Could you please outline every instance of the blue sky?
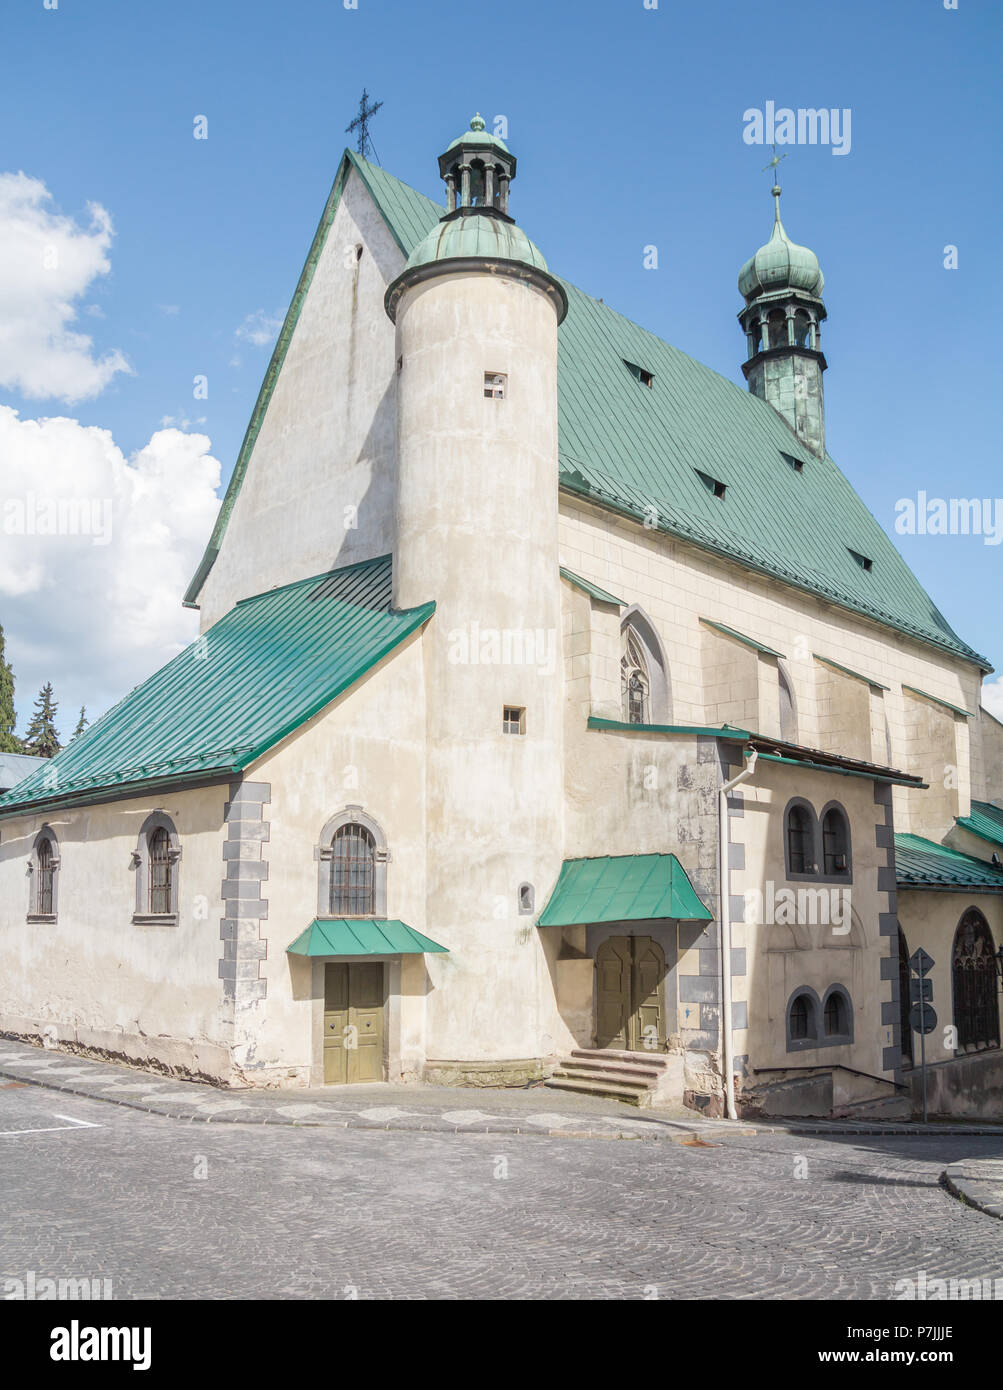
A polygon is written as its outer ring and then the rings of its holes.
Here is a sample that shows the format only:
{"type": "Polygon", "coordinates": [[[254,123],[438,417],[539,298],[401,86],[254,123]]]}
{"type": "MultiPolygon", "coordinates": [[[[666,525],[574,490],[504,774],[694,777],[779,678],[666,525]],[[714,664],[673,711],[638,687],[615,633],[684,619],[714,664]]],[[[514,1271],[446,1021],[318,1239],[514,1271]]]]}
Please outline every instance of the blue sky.
{"type": "MultiPolygon", "coordinates": [[[[364,84],[384,105],[372,125],[381,164],[432,197],[441,196],[435,157],[475,111],[508,117],[510,146],[521,160],[511,209],[558,272],[739,383],[744,346],[737,324],[737,270],[771,230],[767,150],[743,143],[743,111],[773,101],[779,106],[851,109],[850,153],[794,145],[781,166],[787,232],[816,251],[825,274],[828,448],[884,526],[892,532],[899,497],[1001,497],[1000,454],[999,52],[1003,15],[995,0],[923,0],[677,3],[636,0],[517,0],[477,7],[448,0],[294,0],[290,4],[187,0],[60,0],[55,10],[36,0],[6,12],[0,170],[44,183],[51,213],[91,226],[95,203],[110,217],[106,262],[74,304],[73,330],[90,336],[93,359],[117,352],[128,365],[88,398],[27,395],[15,376],[0,397],[26,420],[61,415],[107,431],[126,460],[164,427],[203,437],[228,478],[269,356],[271,330],[293,291],[364,84]],[[643,269],[642,248],[658,246],[659,270],[643,269]],[[208,399],[192,399],[195,375],[208,377],[208,399]],[[944,269],[945,245],[958,246],[958,270],[944,269]],[[195,116],[208,118],[208,140],[193,139],[195,116]]],[[[98,586],[87,591],[87,611],[60,615],[44,580],[18,596],[0,587],[0,614],[15,667],[22,726],[37,687],[51,677],[68,727],[81,702],[97,712],[184,641],[191,620],[157,597],[133,629],[163,622],[163,643],[145,633],[118,659],[98,586]]],[[[962,637],[1003,668],[998,597],[1002,548],[973,537],[896,536],[898,546],[962,637]]],[[[206,499],[200,496],[177,566],[206,539],[206,499]]],[[[144,582],[180,591],[169,562],[144,582]]],[[[144,581],[142,556],[132,555],[126,585],[144,581]]],[[[191,457],[175,476],[179,487],[198,470],[191,457]]],[[[128,629],[128,597],[118,594],[120,621],[128,629]]],[[[102,586],[125,573],[104,567],[102,586]]]]}

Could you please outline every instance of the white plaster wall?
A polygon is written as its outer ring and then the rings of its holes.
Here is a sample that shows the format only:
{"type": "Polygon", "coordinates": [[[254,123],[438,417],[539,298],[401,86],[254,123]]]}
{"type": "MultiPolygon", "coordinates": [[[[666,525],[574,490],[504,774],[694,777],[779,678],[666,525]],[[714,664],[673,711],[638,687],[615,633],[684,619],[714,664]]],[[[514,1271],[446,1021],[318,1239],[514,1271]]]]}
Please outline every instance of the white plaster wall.
{"type": "Polygon", "coordinates": [[[223,823],[226,786],[164,794],[162,800],[133,799],[0,822],[0,1029],[35,1033],[52,1023],[60,1039],[225,1079],[229,1069],[229,1034],[219,977],[223,823]],[[142,823],[153,810],[161,810],[173,820],[181,841],[178,924],[172,927],[134,925],[135,875],[130,863],[142,823]],[[34,837],[44,822],[52,828],[59,840],[58,922],[27,923],[28,883],[26,868],[34,837]]]}
{"type": "MultiPolygon", "coordinates": [[[[348,805],[358,805],[384,829],[391,857],[387,870],[387,917],[401,920],[448,947],[452,944],[430,929],[425,912],[425,803],[424,686],[421,634],[414,634],[337,702],[320,713],[246,771],[247,780],[271,784],[271,801],[263,808],[270,835],[264,849],[269,875],[261,891],[268,900],[268,916],[260,928],[269,945],[258,974],[268,982],[265,1000],[250,1009],[244,1026],[255,1035],[255,1070],[262,1082],[322,1081],[320,1046],[323,1006],[323,976],[308,959],[289,956],[285,950],[318,914],[318,864],[313,855],[326,822],[348,805]]],[[[415,1079],[424,1060],[425,995],[432,987],[423,964],[435,957],[405,958],[399,995],[389,1003],[389,1080],[415,1079]]]]}
{"type": "Polygon", "coordinates": [[[561,726],[563,679],[557,541],[557,328],[555,306],[541,290],[507,277],[477,272],[441,275],[407,291],[397,309],[397,354],[400,359],[395,574],[396,602],[407,607],[434,598],[438,609],[424,641],[427,721],[428,930],[452,950],[428,963],[435,989],[428,1000],[428,1056],[439,1061],[522,1061],[549,1054],[569,1040],[552,1032],[553,986],[533,917],[518,913],[519,884],[533,884],[540,907],[562,859],[561,726]],[[531,659],[491,655],[483,633],[538,633],[541,646],[531,659]],[[526,733],[516,736],[503,734],[503,706],[526,708],[526,733]],[[506,399],[484,399],[484,374],[507,373],[506,399]]]}
{"type": "MultiPolygon", "coordinates": [[[[747,1054],[751,1067],[828,1066],[840,1063],[876,1076],[884,1076],[883,1049],[893,1043],[891,1027],[881,1025],[881,1003],[891,998],[891,986],[882,976],[882,959],[890,953],[889,939],[879,935],[879,913],[887,911],[887,896],[878,889],[878,869],[885,867],[887,852],[876,847],[876,827],[884,825],[884,807],[874,803],[874,785],[871,781],[759,762],[753,780],[743,785],[743,816],[730,818],[732,842],[745,847],[745,869],[731,871],[732,896],[741,896],[748,890],[815,888],[828,889],[833,885],[787,882],[784,847],[783,811],[793,795],[809,800],[818,816],[829,801],[838,800],[850,817],[852,845],[851,931],[845,935],[820,921],[803,923],[795,933],[782,924],[733,923],[733,946],[746,949],[747,975],[734,979],[734,1001],[748,1001],[749,1029],[735,1031],[735,1055],[747,1054]],[[854,1043],[792,1052],[786,1051],[786,1006],[792,992],[801,985],[813,988],[821,1000],[830,984],[844,984],[854,1005],[854,1043]]],[[[777,1075],[749,1076],[749,1084],[777,1081],[777,1075]]]]}
{"type": "Polygon", "coordinates": [[[204,584],[200,600],[202,630],[224,615],[241,598],[391,550],[394,479],[395,386],[394,331],[382,307],[385,288],[403,266],[404,258],[355,169],[351,169],[260,430],[218,556],[204,584]],[[362,260],[356,260],[355,247],[363,246],[362,260]]]}

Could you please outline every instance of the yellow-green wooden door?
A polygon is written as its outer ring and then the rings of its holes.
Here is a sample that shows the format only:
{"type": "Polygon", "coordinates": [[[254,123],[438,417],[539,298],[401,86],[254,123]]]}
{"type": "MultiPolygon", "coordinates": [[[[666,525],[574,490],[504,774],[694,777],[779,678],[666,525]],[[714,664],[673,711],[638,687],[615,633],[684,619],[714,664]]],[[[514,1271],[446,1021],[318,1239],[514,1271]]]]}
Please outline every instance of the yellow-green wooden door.
{"type": "Polygon", "coordinates": [[[325,965],[324,1050],[324,1081],[330,1085],[383,1080],[383,1023],[384,1017],[383,964],[371,962],[334,962],[325,965]]]}
{"type": "Polygon", "coordinates": [[[600,944],[596,956],[597,1028],[596,1042],[598,1047],[632,1051],[663,1051],[666,1045],[662,981],[666,972],[664,952],[658,943],[646,936],[633,937],[615,936],[600,944]]]}

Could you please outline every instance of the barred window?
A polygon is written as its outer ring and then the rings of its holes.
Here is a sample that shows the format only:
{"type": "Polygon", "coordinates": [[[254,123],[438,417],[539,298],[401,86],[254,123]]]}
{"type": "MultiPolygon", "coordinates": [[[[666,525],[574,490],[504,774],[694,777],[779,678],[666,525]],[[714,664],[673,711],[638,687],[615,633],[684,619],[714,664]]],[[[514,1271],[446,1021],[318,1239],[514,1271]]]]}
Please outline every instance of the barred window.
{"type": "Polygon", "coordinates": [[[334,836],[330,886],[330,911],[333,916],[362,916],[374,914],[375,856],[375,839],[367,828],[357,823],[349,823],[340,827],[334,836]]]}
{"type": "Polygon", "coordinates": [[[151,914],[166,915],[171,913],[172,890],[172,876],[173,868],[170,855],[170,839],[166,829],[160,826],[149,835],[149,910],[151,914]]]}
{"type": "Polygon", "coordinates": [[[53,905],[53,897],[55,866],[52,842],[47,837],[40,839],[37,850],[37,873],[36,912],[40,915],[52,915],[54,910],[53,905]]]}

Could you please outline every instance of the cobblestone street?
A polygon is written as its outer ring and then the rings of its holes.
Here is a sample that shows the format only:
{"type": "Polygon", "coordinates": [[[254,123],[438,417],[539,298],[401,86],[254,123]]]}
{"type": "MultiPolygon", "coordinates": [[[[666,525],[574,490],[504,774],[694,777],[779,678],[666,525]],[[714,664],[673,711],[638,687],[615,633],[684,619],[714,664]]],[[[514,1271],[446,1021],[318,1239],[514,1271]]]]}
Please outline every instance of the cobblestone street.
{"type": "Polygon", "coordinates": [[[812,1137],[762,1133],[680,1143],[490,1134],[477,1135],[183,1122],[34,1086],[5,1082],[0,1089],[0,1178],[5,1196],[0,1226],[0,1279],[51,1278],[111,1279],[113,1298],[367,1298],[860,1299],[894,1297],[896,1280],[918,1276],[979,1278],[1003,1275],[1003,1224],[953,1198],[939,1182],[949,1161],[1000,1157],[1003,1139],[986,1137],[812,1137]]]}

